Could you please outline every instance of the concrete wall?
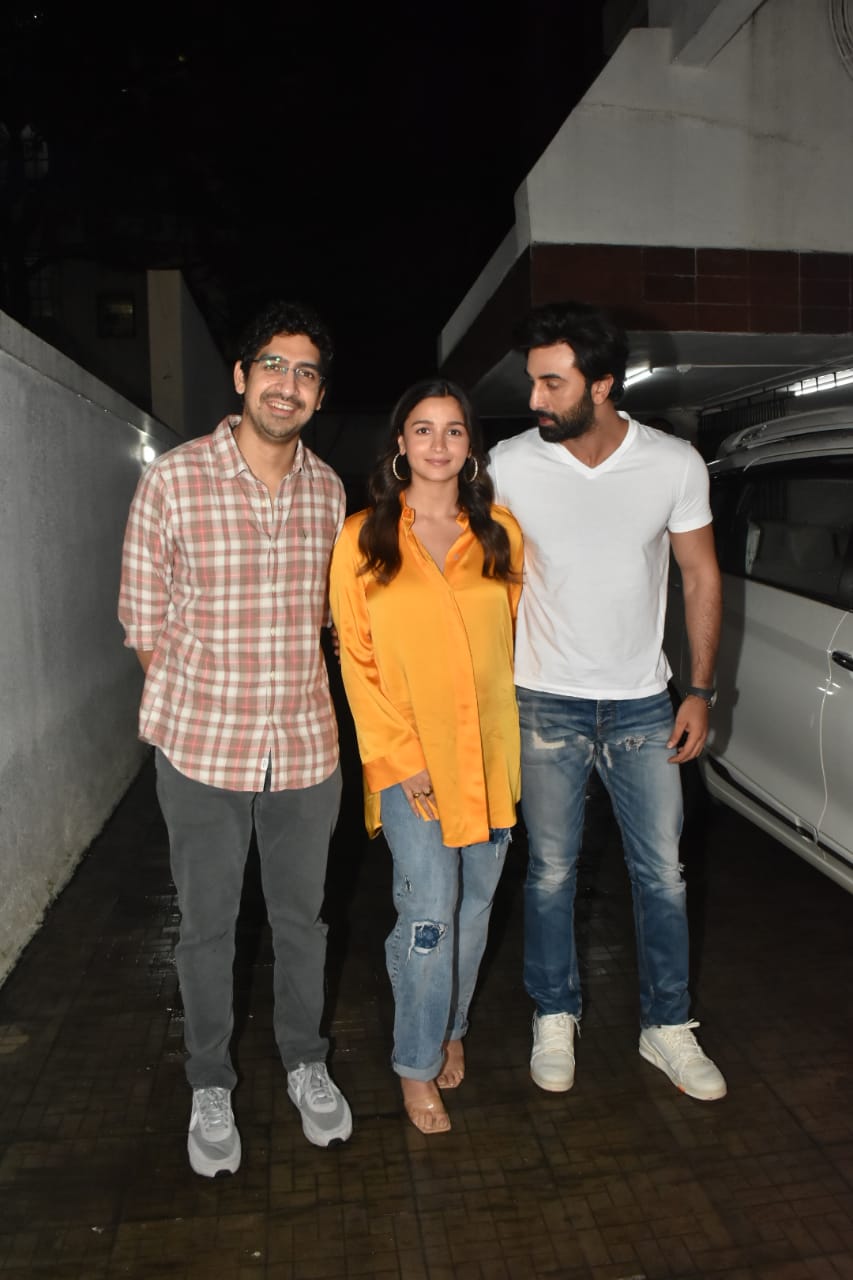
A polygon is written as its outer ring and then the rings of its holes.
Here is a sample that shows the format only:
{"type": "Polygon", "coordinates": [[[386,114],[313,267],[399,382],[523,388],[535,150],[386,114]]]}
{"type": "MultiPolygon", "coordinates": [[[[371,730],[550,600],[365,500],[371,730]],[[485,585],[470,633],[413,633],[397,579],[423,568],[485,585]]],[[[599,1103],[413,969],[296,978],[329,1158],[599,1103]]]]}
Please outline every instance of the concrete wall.
{"type": "Polygon", "coordinates": [[[185,438],[208,434],[228,412],[239,412],[239,401],[233,385],[232,366],[226,362],[213,340],[180,272],[173,270],[150,270],[148,274],[148,311],[152,410],[155,416],[185,438]]]}
{"type": "MultiPolygon", "coordinates": [[[[447,322],[438,340],[442,360],[453,350],[520,257],[533,244],[597,244],[842,252],[853,251],[853,81],[834,42],[826,0],[710,0],[659,2],[648,6],[650,20],[661,25],[629,30],[596,81],[566,121],[515,195],[515,224],[447,322]],[[687,55],[710,58],[708,65],[685,65],[687,55]]],[[[624,0],[611,13],[613,30],[622,30],[641,7],[624,0]]]]}
{"type": "Polygon", "coordinates": [[[142,468],[142,446],[148,442],[159,452],[177,442],[172,434],[0,312],[0,602],[0,981],[38,926],[45,909],[67,881],[81,855],[117,803],[140,764],[143,749],[136,739],[136,713],[142,678],[134,655],[124,647],[116,613],[121,544],[129,503],[142,468]]]}
{"type": "MultiPolygon", "coordinates": [[[[704,67],[679,64],[685,33],[664,28],[631,30],[592,87],[562,127],[517,194],[516,213],[521,243],[601,243],[853,252],[853,85],[833,40],[826,0],[773,0],[758,7],[704,67]]],[[[719,13],[735,22],[753,5],[703,1],[709,32],[719,13]]],[[[700,33],[692,33],[691,46],[698,45],[700,33]]]]}

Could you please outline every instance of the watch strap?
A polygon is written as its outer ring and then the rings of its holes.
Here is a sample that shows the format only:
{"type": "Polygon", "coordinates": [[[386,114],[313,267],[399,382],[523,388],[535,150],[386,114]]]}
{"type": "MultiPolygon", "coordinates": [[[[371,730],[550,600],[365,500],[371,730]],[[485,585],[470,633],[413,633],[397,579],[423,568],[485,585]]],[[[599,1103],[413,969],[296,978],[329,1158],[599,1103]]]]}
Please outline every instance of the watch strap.
{"type": "Polygon", "coordinates": [[[685,696],[694,696],[699,698],[706,702],[709,706],[713,705],[716,698],[716,688],[706,688],[695,686],[688,686],[685,691],[685,696]]]}

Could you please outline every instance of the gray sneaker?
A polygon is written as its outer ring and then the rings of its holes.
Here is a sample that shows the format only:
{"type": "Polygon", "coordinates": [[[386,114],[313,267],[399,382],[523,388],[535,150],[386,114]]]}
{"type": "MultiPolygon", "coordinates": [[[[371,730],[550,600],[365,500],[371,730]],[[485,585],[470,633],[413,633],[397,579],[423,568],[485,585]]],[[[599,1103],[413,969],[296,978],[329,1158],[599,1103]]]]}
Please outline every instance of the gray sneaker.
{"type": "Polygon", "coordinates": [[[647,1027],[642,1030],[639,1043],[640,1055],[665,1073],[677,1088],[689,1096],[699,1100],[718,1100],[726,1095],[727,1089],[725,1079],[714,1063],[702,1051],[692,1031],[700,1025],[696,1020],[682,1024],[647,1027]]]}
{"type": "Polygon", "coordinates": [[[301,1065],[287,1073],[287,1089],[289,1097],[301,1114],[304,1135],[312,1144],[324,1147],[345,1142],[352,1134],[352,1118],[349,1106],[340,1091],[329,1076],[325,1062],[315,1062],[301,1065]]]}
{"type": "Polygon", "coordinates": [[[214,1177],[221,1173],[235,1173],[239,1167],[241,1159],[241,1145],[239,1133],[235,1124],[230,1101],[230,1090],[222,1087],[209,1087],[194,1090],[188,1136],[188,1152],[190,1164],[195,1173],[208,1177],[214,1177]]]}

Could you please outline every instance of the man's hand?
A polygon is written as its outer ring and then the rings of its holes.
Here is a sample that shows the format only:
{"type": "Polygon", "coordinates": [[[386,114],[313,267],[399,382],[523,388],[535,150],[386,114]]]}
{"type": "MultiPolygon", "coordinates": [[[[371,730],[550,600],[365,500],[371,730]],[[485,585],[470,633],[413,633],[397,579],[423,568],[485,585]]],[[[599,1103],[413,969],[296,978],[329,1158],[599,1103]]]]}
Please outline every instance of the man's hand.
{"type": "Polygon", "coordinates": [[[682,702],[675,719],[673,731],[666,745],[670,748],[676,747],[675,754],[668,759],[670,763],[683,764],[698,757],[704,747],[708,732],[708,705],[703,699],[695,695],[688,695],[682,702]]]}
{"type": "Polygon", "coordinates": [[[428,821],[439,819],[436,802],[429,775],[425,769],[405,781],[401,785],[414,815],[428,821]]]}
{"type": "Polygon", "coordinates": [[[154,650],[135,650],[136,654],[144,673],[147,675],[148,669],[153,658],[154,654],[154,650]]]}

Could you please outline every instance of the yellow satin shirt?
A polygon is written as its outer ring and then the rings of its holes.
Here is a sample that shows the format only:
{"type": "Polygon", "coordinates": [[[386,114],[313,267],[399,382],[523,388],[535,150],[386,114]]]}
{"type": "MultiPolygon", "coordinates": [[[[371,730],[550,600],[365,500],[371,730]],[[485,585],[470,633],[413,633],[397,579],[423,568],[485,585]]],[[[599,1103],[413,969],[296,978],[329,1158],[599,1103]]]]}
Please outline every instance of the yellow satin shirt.
{"type": "Polygon", "coordinates": [[[520,791],[520,739],[513,676],[514,621],[521,589],[522,537],[518,523],[507,509],[494,505],[492,515],[508,532],[516,583],[482,577],[483,551],[463,512],[458,518],[459,535],[447,554],[443,574],[414,532],[415,512],[403,504],[399,529],[402,561],[398,574],[385,586],[370,573],[358,574],[363,561],[357,539],[367,513],[362,511],[348,518],[334,550],[331,566],[331,608],[339,636],[342,676],[355,724],[364,773],[366,827],[372,837],[380,829],[380,792],[427,768],[435,796],[443,843],[452,848],[487,841],[490,829],[512,827],[520,791]]]}

